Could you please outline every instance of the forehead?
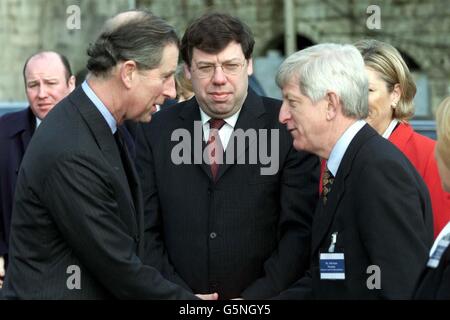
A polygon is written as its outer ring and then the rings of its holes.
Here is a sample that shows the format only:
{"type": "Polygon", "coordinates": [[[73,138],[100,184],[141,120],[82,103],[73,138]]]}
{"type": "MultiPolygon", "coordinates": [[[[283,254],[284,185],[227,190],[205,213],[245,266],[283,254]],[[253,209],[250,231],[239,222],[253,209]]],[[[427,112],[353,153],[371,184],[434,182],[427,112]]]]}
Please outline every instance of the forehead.
{"type": "Polygon", "coordinates": [[[298,77],[292,77],[287,81],[286,81],[282,88],[283,96],[288,99],[300,98],[304,97],[300,90],[298,77]]]}
{"type": "Polygon", "coordinates": [[[377,71],[370,67],[366,66],[365,68],[368,79],[371,82],[375,82],[384,81],[381,76],[381,74],[377,71]]]}
{"type": "Polygon", "coordinates": [[[245,58],[242,48],[241,44],[240,44],[232,40],[224,49],[217,53],[208,53],[199,49],[194,48],[192,54],[192,60],[197,62],[202,61],[225,61],[235,59],[241,60],[245,58]]]}
{"type": "Polygon", "coordinates": [[[50,54],[52,55],[46,55],[38,56],[31,58],[28,62],[26,67],[25,74],[27,78],[34,78],[39,76],[44,77],[65,77],[65,69],[63,64],[60,58],[56,55],[50,54]]]}

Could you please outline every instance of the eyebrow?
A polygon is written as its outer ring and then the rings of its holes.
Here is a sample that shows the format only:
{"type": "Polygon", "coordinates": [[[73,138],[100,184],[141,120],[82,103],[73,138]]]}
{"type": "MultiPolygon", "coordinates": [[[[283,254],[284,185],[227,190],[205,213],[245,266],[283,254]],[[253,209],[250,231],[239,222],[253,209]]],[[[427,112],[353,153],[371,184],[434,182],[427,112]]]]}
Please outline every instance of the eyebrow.
{"type": "MultiPolygon", "coordinates": [[[[241,59],[237,57],[233,57],[235,58],[232,58],[225,60],[219,63],[221,63],[221,64],[233,62],[241,62],[241,59]]],[[[215,64],[215,62],[208,61],[204,61],[200,60],[201,61],[194,61],[198,64],[215,64]]],[[[245,58],[244,59],[245,61],[245,58]]]]}
{"type": "Polygon", "coordinates": [[[163,77],[167,77],[172,75],[175,74],[176,71],[174,70],[170,70],[170,71],[163,73],[162,74],[163,77]]]}
{"type": "MultiPolygon", "coordinates": [[[[59,79],[57,78],[44,78],[43,81],[59,81],[59,79]]],[[[38,80],[40,79],[35,79],[27,81],[27,84],[32,84],[40,81],[38,80]]]]}

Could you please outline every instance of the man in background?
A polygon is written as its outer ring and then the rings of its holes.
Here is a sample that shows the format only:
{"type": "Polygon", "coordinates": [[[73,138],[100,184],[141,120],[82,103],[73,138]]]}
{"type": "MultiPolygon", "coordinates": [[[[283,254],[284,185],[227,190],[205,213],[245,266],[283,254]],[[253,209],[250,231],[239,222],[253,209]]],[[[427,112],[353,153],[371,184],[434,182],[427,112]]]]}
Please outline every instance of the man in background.
{"type": "Polygon", "coordinates": [[[8,261],[8,254],[10,225],[15,186],[20,165],[29,142],[35,130],[53,107],[75,88],[75,78],[72,74],[70,65],[66,57],[56,52],[45,51],[34,54],[26,60],[23,71],[25,90],[29,106],[24,110],[4,115],[0,119],[0,240],[0,289],[2,285],[8,261]]]}

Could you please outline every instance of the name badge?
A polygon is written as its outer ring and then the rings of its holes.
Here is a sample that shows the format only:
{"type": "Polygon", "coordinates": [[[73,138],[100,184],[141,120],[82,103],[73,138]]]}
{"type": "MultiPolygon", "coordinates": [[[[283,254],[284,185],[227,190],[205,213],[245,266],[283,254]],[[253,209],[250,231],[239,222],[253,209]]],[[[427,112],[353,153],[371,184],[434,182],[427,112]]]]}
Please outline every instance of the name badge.
{"type": "Polygon", "coordinates": [[[345,280],[345,262],[344,253],[320,253],[320,279],[333,280],[345,280]]]}
{"type": "Polygon", "coordinates": [[[436,248],[432,253],[428,261],[427,266],[431,268],[437,268],[438,265],[443,254],[450,243],[450,241],[446,239],[441,239],[438,244],[436,248]]]}

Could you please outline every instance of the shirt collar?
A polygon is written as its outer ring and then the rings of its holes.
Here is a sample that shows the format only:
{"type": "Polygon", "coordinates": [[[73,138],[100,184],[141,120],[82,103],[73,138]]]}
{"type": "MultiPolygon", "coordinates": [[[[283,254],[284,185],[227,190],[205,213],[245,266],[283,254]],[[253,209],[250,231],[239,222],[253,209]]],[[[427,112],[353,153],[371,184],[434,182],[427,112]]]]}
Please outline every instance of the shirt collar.
{"type": "Polygon", "coordinates": [[[385,131],[382,135],[383,138],[388,139],[396,127],[399,122],[397,119],[393,119],[390,123],[386,130],[385,131]]]}
{"type": "Polygon", "coordinates": [[[117,123],[115,119],[109,110],[100,99],[94,92],[89,85],[85,79],[81,86],[85,93],[102,115],[110,128],[113,134],[116,132],[117,128],[117,123]]]}
{"type": "Polygon", "coordinates": [[[335,178],[339,167],[343,157],[347,149],[354,137],[359,131],[366,123],[364,120],[358,120],[350,126],[338,140],[334,146],[327,161],[327,167],[333,175],[335,178]]]}
{"type": "MultiPolygon", "coordinates": [[[[224,119],[225,122],[233,128],[234,128],[237,122],[242,106],[238,111],[231,116],[227,118],[224,119]]],[[[199,107],[201,116],[202,125],[204,125],[212,118],[208,115],[199,107]]]]}

